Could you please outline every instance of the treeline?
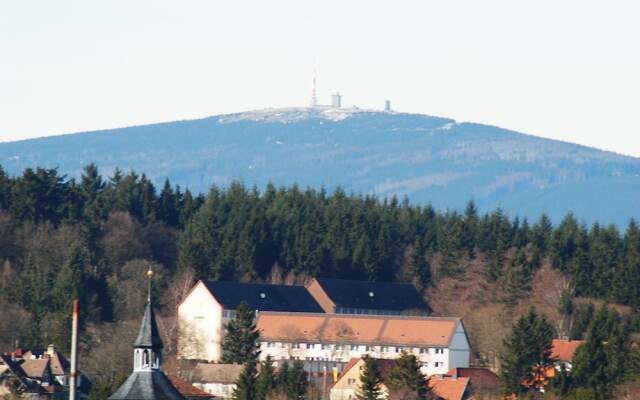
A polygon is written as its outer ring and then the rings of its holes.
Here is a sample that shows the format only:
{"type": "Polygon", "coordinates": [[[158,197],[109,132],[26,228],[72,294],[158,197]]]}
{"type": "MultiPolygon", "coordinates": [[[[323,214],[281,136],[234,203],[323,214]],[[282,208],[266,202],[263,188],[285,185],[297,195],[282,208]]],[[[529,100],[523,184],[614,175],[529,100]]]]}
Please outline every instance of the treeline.
{"type": "Polygon", "coordinates": [[[274,274],[316,275],[382,281],[410,281],[423,288],[436,284],[441,278],[462,275],[473,260],[482,262],[487,282],[502,282],[512,302],[530,292],[534,274],[546,258],[572,280],[571,296],[593,297],[640,308],[640,230],[633,219],[622,234],[616,226],[584,225],[570,214],[555,228],[544,214],[536,221],[509,217],[499,210],[481,215],[471,202],[463,212],[439,212],[428,206],[411,205],[407,199],[379,199],[373,196],[349,194],[339,189],[332,193],[321,190],[268,186],[262,191],[235,183],[224,189],[213,187],[205,197],[166,182],[159,191],[145,175],[116,170],[110,178],[103,178],[94,164],[87,166],[79,179],[70,179],[53,169],[26,169],[21,176],[10,177],[0,167],[0,259],[3,263],[0,300],[22,307],[15,313],[26,312],[31,323],[22,338],[29,343],[43,343],[43,324],[69,305],[69,292],[81,297],[88,306],[88,321],[112,321],[130,317],[131,293],[143,263],[154,263],[166,280],[187,269],[195,270],[197,277],[228,280],[265,280],[274,274]]]}

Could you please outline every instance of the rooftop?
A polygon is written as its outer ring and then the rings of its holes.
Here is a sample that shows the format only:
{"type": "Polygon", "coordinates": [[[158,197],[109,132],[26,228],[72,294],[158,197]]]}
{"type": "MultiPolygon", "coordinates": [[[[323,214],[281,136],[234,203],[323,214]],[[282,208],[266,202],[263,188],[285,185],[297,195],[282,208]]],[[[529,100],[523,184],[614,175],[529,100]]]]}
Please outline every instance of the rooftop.
{"type": "Polygon", "coordinates": [[[238,379],[243,369],[243,365],[233,364],[218,364],[198,363],[193,369],[191,379],[193,382],[204,383],[229,383],[227,384],[235,383],[238,379]]]}
{"type": "Polygon", "coordinates": [[[166,400],[183,400],[184,398],[172,384],[170,380],[160,371],[156,370],[148,371],[134,371],[118,389],[114,394],[109,397],[109,400],[123,400],[127,399],[148,400],[155,400],[159,399],[166,400]]]}
{"type": "Polygon", "coordinates": [[[445,400],[462,400],[466,391],[469,382],[469,378],[463,378],[443,377],[436,375],[432,375],[427,381],[429,387],[436,396],[445,400]]]}
{"type": "Polygon", "coordinates": [[[428,307],[420,294],[412,284],[404,283],[374,282],[325,278],[315,278],[315,280],[331,300],[338,307],[347,308],[368,309],[402,311],[413,310],[422,310],[427,311],[428,307]]]}
{"type": "Polygon", "coordinates": [[[553,358],[559,361],[569,362],[572,361],[574,355],[578,347],[587,342],[583,340],[566,340],[554,339],[552,342],[552,358],[553,358]]]}
{"type": "Polygon", "coordinates": [[[256,323],[262,340],[289,342],[295,341],[333,343],[380,344],[444,347],[448,346],[461,320],[457,318],[359,315],[303,313],[289,313],[263,312],[258,315],[256,323]]]}
{"type": "Polygon", "coordinates": [[[304,286],[293,286],[250,283],[222,282],[207,281],[203,282],[209,291],[218,302],[223,305],[225,309],[236,309],[242,301],[246,302],[252,310],[267,311],[308,312],[322,312],[322,309],[309,293],[304,286]]]}

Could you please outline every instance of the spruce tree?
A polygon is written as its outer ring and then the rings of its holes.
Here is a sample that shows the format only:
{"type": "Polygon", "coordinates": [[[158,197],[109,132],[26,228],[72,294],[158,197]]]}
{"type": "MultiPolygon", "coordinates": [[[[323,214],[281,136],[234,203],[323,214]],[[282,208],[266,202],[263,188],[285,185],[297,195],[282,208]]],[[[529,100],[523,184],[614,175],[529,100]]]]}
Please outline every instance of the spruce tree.
{"type": "Polygon", "coordinates": [[[236,389],[234,390],[232,398],[235,400],[256,400],[258,391],[257,382],[257,370],[256,366],[257,362],[255,359],[249,359],[244,365],[243,370],[236,383],[236,389]]]}
{"type": "Polygon", "coordinates": [[[501,368],[500,375],[506,394],[523,394],[532,390],[531,384],[535,381],[537,373],[552,365],[551,351],[553,334],[553,329],[544,316],[539,316],[532,308],[527,314],[519,319],[514,326],[511,333],[505,338],[503,352],[500,357],[501,361],[501,368]]]}
{"type": "Polygon", "coordinates": [[[254,316],[255,315],[246,302],[241,302],[236,309],[236,316],[225,325],[225,333],[223,343],[222,363],[227,363],[244,364],[251,360],[256,361],[259,355],[258,344],[259,333],[256,328],[254,316]]]}
{"type": "Polygon", "coordinates": [[[422,238],[418,236],[412,247],[407,266],[405,279],[411,282],[420,289],[423,289],[431,285],[431,267],[425,256],[426,250],[422,238]]]}
{"type": "Polygon", "coordinates": [[[425,377],[420,370],[420,366],[414,354],[409,354],[403,351],[400,357],[396,359],[393,366],[385,383],[389,390],[390,394],[393,398],[412,400],[426,399],[429,392],[425,377]]]}
{"type": "Polygon", "coordinates": [[[259,372],[257,380],[257,387],[256,400],[266,400],[275,390],[277,386],[277,378],[275,370],[273,366],[273,360],[271,356],[267,356],[261,364],[260,372],[259,372]]]}
{"type": "Polygon", "coordinates": [[[378,400],[383,398],[383,393],[380,387],[383,381],[377,360],[368,356],[364,357],[364,364],[360,376],[360,387],[356,394],[356,400],[378,400]]]}
{"type": "Polygon", "coordinates": [[[285,392],[287,399],[292,400],[297,400],[303,398],[306,392],[308,383],[306,374],[304,370],[303,363],[297,359],[293,364],[293,365],[288,371],[286,379],[285,392]]]}

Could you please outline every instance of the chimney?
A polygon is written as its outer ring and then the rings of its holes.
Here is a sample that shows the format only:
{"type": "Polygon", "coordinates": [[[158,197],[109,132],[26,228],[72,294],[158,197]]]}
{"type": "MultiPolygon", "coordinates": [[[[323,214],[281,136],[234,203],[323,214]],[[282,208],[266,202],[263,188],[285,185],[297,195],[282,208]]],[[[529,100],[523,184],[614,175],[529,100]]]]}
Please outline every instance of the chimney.
{"type": "Polygon", "coordinates": [[[47,349],[46,354],[50,356],[50,357],[54,356],[55,352],[55,348],[53,344],[49,344],[47,349]]]}

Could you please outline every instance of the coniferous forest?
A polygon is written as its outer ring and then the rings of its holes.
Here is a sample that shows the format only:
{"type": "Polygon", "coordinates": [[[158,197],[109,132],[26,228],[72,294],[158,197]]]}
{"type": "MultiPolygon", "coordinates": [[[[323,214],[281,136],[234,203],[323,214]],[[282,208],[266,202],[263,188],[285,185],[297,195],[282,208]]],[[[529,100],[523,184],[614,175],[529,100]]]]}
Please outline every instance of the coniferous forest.
{"type": "MultiPolygon", "coordinates": [[[[640,291],[640,228],[632,218],[626,227],[596,224],[585,226],[577,216],[568,215],[556,226],[543,214],[535,222],[506,215],[500,210],[481,215],[470,201],[465,210],[445,212],[410,203],[409,199],[381,199],[366,195],[293,187],[248,188],[236,182],[225,188],[213,187],[206,195],[196,194],[167,182],[157,189],[144,174],[116,170],[110,177],[102,177],[95,165],[88,165],[79,179],[70,179],[54,169],[28,169],[13,178],[0,169],[0,276],[0,351],[8,351],[17,343],[22,347],[42,347],[54,342],[66,353],[70,323],[70,305],[74,296],[81,300],[84,352],[104,352],[103,356],[115,357],[109,343],[122,341],[118,327],[135,326],[141,312],[145,294],[144,272],[151,266],[159,275],[153,291],[166,322],[162,323],[166,336],[172,333],[170,318],[180,297],[197,278],[244,281],[301,282],[313,276],[383,281],[412,281],[424,294],[437,315],[459,310],[447,298],[499,314],[508,331],[537,297],[549,298],[557,291],[558,303],[549,307],[555,337],[587,338],[594,315],[609,305],[628,333],[639,331],[640,291]],[[459,296],[459,292],[472,285],[482,288],[482,296],[459,296]]],[[[499,338],[500,345],[494,347],[479,324],[468,323],[474,355],[480,363],[492,363],[507,332],[499,338]]],[[[115,380],[119,368],[130,369],[114,359],[109,373],[94,371],[97,380],[115,380]]],[[[606,339],[618,324],[600,335],[606,339]]]]}

